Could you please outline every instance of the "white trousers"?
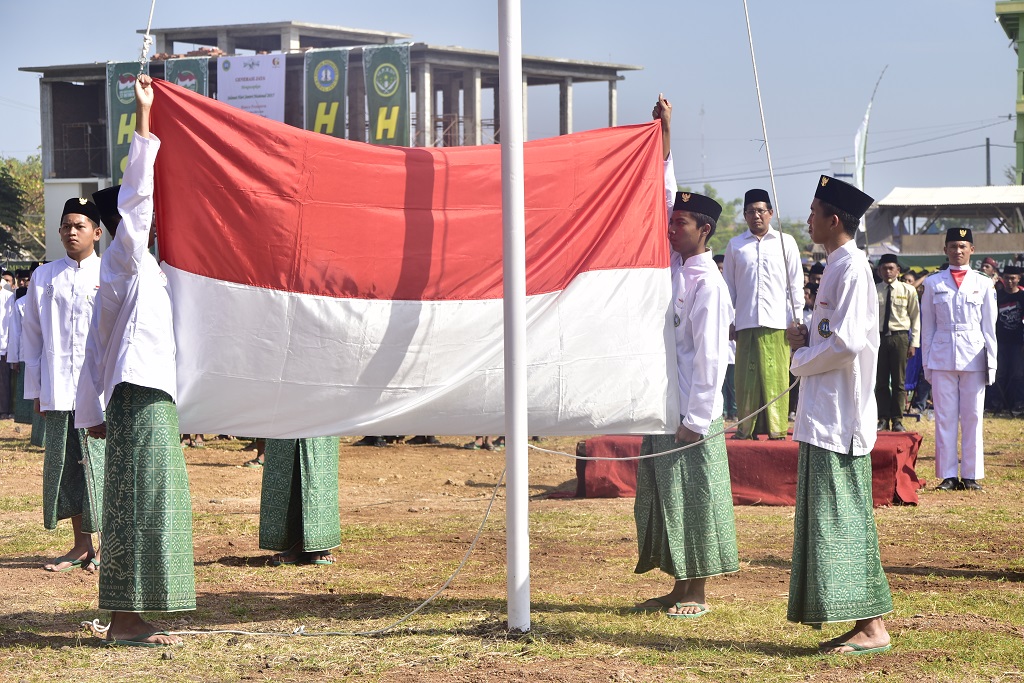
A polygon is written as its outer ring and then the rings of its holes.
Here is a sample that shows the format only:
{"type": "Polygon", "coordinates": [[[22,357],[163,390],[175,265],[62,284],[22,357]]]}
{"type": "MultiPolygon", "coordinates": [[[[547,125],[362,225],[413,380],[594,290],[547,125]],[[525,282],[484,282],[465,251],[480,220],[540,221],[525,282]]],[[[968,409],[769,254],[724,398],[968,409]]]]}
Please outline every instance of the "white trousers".
{"type": "Polygon", "coordinates": [[[961,440],[962,461],[960,465],[960,478],[981,480],[984,476],[982,421],[987,373],[983,371],[948,371],[932,370],[932,397],[934,405],[936,453],[936,474],[939,479],[954,478],[958,477],[957,437],[959,428],[961,440]]]}

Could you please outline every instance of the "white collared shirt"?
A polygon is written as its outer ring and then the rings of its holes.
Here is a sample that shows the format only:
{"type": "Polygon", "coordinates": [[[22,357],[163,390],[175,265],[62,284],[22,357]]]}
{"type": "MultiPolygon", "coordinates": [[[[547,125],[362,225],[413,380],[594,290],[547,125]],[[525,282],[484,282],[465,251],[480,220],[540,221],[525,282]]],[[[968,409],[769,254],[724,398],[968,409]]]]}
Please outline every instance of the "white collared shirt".
{"type": "Polygon", "coordinates": [[[987,373],[987,384],[994,384],[997,365],[997,342],[995,328],[997,313],[996,293],[991,279],[976,271],[968,269],[959,288],[948,270],[926,277],[921,309],[923,368],[930,377],[931,370],[952,371],[982,371],[987,373]]]}
{"type": "Polygon", "coordinates": [[[93,304],[99,285],[100,258],[94,252],[79,263],[67,256],[39,267],[33,273],[28,287],[21,327],[21,341],[20,358],[25,362],[24,399],[39,399],[41,410],[74,411],[78,380],[85,354],[85,345],[93,313],[93,304]]]}
{"type": "MultiPolygon", "coordinates": [[[[733,318],[733,310],[727,289],[710,251],[688,258],[680,267],[681,277],[673,277],[675,332],[680,409],[683,425],[697,434],[706,435],[711,422],[722,415],[724,404],[722,388],[729,362],[729,326],[733,318]]],[[[674,252],[674,264],[681,260],[674,252]]]]}
{"type": "Polygon", "coordinates": [[[103,410],[117,385],[122,382],[162,390],[176,400],[175,348],[170,295],[166,278],[157,261],[148,250],[148,236],[153,217],[154,165],[161,141],[154,135],[144,138],[134,134],[118,199],[118,209],[122,219],[111,244],[105,252],[100,273],[100,287],[96,314],[88,342],[87,358],[79,391],[79,408],[76,412],[76,427],[91,427],[103,422],[103,410]]]}
{"type": "Polygon", "coordinates": [[[801,378],[797,416],[793,439],[837,453],[859,456],[870,454],[876,439],[877,405],[874,395],[879,341],[877,296],[871,266],[862,251],[850,240],[828,256],[826,269],[819,286],[811,322],[808,328],[809,346],[794,351],[791,367],[792,374],[801,378]]]}
{"type": "Polygon", "coordinates": [[[799,315],[803,308],[803,280],[799,249],[794,238],[769,226],[768,231],[759,239],[748,230],[730,240],[726,248],[723,271],[736,315],[735,330],[755,328],[785,329],[792,319],[793,311],[799,315]],[[787,304],[787,295],[792,304],[787,304]]]}
{"type": "Polygon", "coordinates": [[[23,316],[26,297],[22,296],[21,298],[14,298],[7,302],[11,305],[10,328],[10,332],[7,353],[7,363],[16,363],[20,362],[21,321],[23,316]]]}
{"type": "Polygon", "coordinates": [[[10,341],[11,321],[13,312],[14,292],[6,288],[0,288],[0,355],[5,355],[10,341]]]}

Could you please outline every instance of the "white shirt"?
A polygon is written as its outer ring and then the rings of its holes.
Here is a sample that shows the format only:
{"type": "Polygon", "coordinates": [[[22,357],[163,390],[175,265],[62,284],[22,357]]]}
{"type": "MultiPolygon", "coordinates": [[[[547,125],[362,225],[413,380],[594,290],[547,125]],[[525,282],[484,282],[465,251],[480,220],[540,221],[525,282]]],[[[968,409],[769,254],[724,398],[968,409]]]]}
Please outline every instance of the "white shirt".
{"type": "Polygon", "coordinates": [[[161,143],[157,137],[143,138],[136,134],[132,141],[118,199],[118,209],[122,219],[112,242],[105,252],[100,273],[100,288],[96,314],[88,342],[87,358],[79,391],[79,408],[76,412],[76,427],[86,428],[103,423],[103,410],[118,383],[124,382],[164,391],[176,400],[175,348],[170,295],[166,278],[157,261],[148,250],[148,236],[153,217],[154,163],[161,143]]]}
{"type": "MultiPolygon", "coordinates": [[[[7,351],[7,363],[16,363],[20,362],[21,321],[23,316],[26,297],[22,296],[21,298],[15,298],[10,300],[11,307],[10,328],[9,341],[7,351]]],[[[23,396],[18,396],[17,399],[23,399],[23,396]]]]}
{"type": "Polygon", "coordinates": [[[869,454],[876,441],[877,406],[874,394],[879,341],[877,296],[870,263],[851,239],[828,256],[826,269],[820,283],[808,333],[809,346],[794,351],[791,367],[792,374],[801,378],[797,416],[793,439],[837,453],[859,456],[869,454]]]}
{"type": "Polygon", "coordinates": [[[93,252],[79,263],[68,256],[41,266],[33,273],[28,287],[22,323],[20,356],[25,363],[25,399],[39,399],[41,411],[57,410],[66,411],[74,410],[78,380],[85,354],[85,346],[93,311],[93,304],[99,284],[100,258],[93,252]]]}
{"type": "Polygon", "coordinates": [[[681,266],[682,292],[676,284],[680,282],[679,278],[673,278],[676,351],[682,424],[695,433],[706,435],[711,422],[722,415],[724,404],[722,389],[728,364],[729,326],[733,319],[733,310],[727,289],[710,251],[687,258],[681,266]]]}
{"type": "Polygon", "coordinates": [[[954,371],[987,371],[987,384],[994,384],[997,364],[997,343],[995,329],[997,314],[996,293],[991,279],[975,271],[967,269],[959,289],[948,269],[926,278],[921,310],[923,367],[929,379],[931,370],[954,371]]]}
{"type": "Polygon", "coordinates": [[[10,338],[11,321],[13,310],[14,292],[6,288],[0,288],[0,355],[6,354],[10,338]]]}
{"type": "Polygon", "coordinates": [[[803,280],[799,249],[793,237],[769,226],[765,235],[758,239],[749,230],[731,239],[726,247],[723,272],[736,314],[735,330],[755,328],[785,329],[792,318],[793,310],[799,315],[803,307],[803,280]],[[792,303],[792,309],[787,302],[787,295],[792,303]],[[785,256],[785,269],[783,265],[783,252],[785,256]]]}

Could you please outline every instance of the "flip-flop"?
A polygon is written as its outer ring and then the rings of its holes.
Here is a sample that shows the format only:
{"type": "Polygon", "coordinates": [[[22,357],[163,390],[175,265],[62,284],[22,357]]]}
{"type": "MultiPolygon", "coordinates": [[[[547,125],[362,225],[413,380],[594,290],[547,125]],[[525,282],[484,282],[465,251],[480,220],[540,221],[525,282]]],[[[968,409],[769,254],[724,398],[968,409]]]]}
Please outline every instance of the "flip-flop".
{"type": "Polygon", "coordinates": [[[44,571],[52,573],[62,573],[70,571],[85,564],[88,560],[78,559],[73,559],[65,556],[63,557],[56,558],[49,563],[48,564],[56,566],[65,563],[69,563],[69,566],[59,569],[50,569],[45,566],[43,567],[44,571]]]}
{"type": "Polygon", "coordinates": [[[270,558],[269,563],[271,567],[278,567],[284,565],[298,565],[301,557],[298,555],[291,559],[284,559],[284,554],[280,553],[277,553],[270,558]]]}
{"type": "Polygon", "coordinates": [[[662,612],[667,610],[672,604],[671,602],[667,602],[657,597],[653,597],[637,605],[630,609],[630,612],[635,613],[642,613],[646,614],[662,612]],[[644,604],[652,601],[658,603],[660,607],[642,607],[644,604]]]}
{"type": "Polygon", "coordinates": [[[475,442],[471,442],[466,444],[462,447],[465,449],[472,450],[479,450],[483,447],[482,446],[475,443],[475,442]]]}
{"type": "Polygon", "coordinates": [[[260,468],[264,467],[264,462],[261,462],[258,458],[254,458],[254,459],[247,461],[243,463],[242,467],[249,468],[260,468]]]}
{"type": "Polygon", "coordinates": [[[126,646],[143,647],[169,647],[181,644],[153,642],[147,642],[139,639],[144,639],[156,635],[172,635],[165,631],[154,632],[141,634],[131,639],[126,639],[122,640],[110,638],[105,639],[105,645],[108,647],[126,646]]]}
{"type": "Polygon", "coordinates": [[[307,558],[304,563],[310,565],[334,565],[334,559],[331,553],[322,554],[320,553],[307,553],[307,558]]]}
{"type": "Polygon", "coordinates": [[[99,571],[100,564],[100,560],[95,557],[91,557],[87,563],[83,564],[82,568],[91,573],[95,573],[99,571]]]}
{"type": "Polygon", "coordinates": [[[843,647],[850,647],[852,651],[844,652],[831,652],[823,651],[822,654],[832,654],[844,656],[847,655],[857,655],[878,653],[882,653],[888,651],[893,647],[891,643],[884,646],[874,647],[868,647],[862,646],[849,642],[840,642],[830,646],[829,649],[843,647]]]}
{"type": "Polygon", "coordinates": [[[665,613],[670,618],[684,618],[688,619],[701,617],[711,611],[709,607],[705,604],[690,602],[685,603],[676,603],[675,607],[678,609],[681,607],[690,606],[698,606],[702,608],[700,611],[693,613],[665,613]]]}

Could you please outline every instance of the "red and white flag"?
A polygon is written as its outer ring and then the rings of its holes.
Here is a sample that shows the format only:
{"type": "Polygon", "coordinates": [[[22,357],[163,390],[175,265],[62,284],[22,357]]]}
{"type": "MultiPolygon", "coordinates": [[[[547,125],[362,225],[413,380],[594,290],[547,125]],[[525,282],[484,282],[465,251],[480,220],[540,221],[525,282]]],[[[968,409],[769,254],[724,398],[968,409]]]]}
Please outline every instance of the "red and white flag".
{"type": "MultiPolygon", "coordinates": [[[[156,213],[160,251],[172,293],[177,350],[178,404],[181,430],[283,437],[365,434],[495,434],[504,432],[501,179],[499,147],[413,148],[382,147],[332,138],[257,117],[158,80],[152,127],[163,142],[156,166],[156,213]]],[[[654,122],[530,142],[525,147],[529,433],[543,436],[667,431],[678,420],[674,345],[659,123],[654,122]]]]}

